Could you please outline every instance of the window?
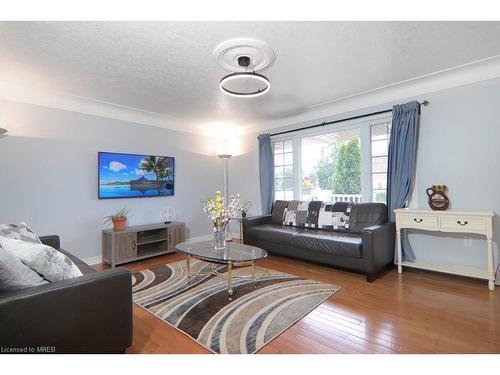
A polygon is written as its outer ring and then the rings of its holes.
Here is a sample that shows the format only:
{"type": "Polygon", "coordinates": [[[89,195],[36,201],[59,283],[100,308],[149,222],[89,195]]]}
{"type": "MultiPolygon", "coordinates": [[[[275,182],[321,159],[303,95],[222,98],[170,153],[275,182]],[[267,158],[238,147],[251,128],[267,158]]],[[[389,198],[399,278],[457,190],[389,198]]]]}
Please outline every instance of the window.
{"type": "Polygon", "coordinates": [[[275,200],[293,200],[293,194],[294,181],[293,176],[293,140],[285,140],[283,141],[279,141],[273,142],[274,162],[275,169],[274,173],[275,200]]]}
{"type": "Polygon", "coordinates": [[[391,119],[388,115],[360,119],[324,126],[319,129],[311,129],[289,134],[284,138],[273,139],[275,171],[275,199],[283,199],[318,200],[334,202],[386,202],[387,190],[387,172],[388,146],[391,127],[391,119]]]}
{"type": "Polygon", "coordinates": [[[390,123],[371,125],[371,166],[372,188],[372,201],[386,203],[387,197],[387,174],[388,152],[388,146],[391,127],[390,123]]]}
{"type": "Polygon", "coordinates": [[[360,128],[351,129],[301,138],[301,200],[314,200],[350,202],[360,202],[362,197],[361,192],[361,162],[360,139],[360,128]]]}

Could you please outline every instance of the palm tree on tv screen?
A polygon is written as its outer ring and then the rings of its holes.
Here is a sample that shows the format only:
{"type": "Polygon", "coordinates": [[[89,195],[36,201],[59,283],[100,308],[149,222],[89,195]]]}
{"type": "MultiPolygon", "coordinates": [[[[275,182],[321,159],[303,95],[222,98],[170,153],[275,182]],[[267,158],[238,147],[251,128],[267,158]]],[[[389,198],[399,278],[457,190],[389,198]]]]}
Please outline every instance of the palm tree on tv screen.
{"type": "Polygon", "coordinates": [[[172,163],[166,161],[168,160],[164,157],[147,156],[142,160],[140,164],[140,168],[146,172],[150,172],[154,173],[156,177],[156,181],[164,181],[164,179],[172,173],[171,168],[172,170],[172,163]]]}
{"type": "Polygon", "coordinates": [[[157,172],[158,176],[163,181],[168,177],[173,175],[173,164],[171,159],[163,158],[160,164],[160,166],[157,172]]]}
{"type": "Polygon", "coordinates": [[[140,166],[140,168],[146,172],[151,172],[155,174],[156,180],[156,181],[160,181],[160,179],[161,171],[160,173],[162,163],[160,158],[153,156],[147,156],[141,161],[140,166]]]}

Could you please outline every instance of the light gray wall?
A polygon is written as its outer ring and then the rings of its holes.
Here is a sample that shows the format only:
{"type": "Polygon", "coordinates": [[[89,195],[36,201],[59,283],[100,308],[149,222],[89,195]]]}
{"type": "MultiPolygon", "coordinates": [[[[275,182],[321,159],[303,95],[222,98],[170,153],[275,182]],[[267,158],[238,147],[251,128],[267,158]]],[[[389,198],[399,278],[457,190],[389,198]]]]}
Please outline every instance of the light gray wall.
{"type": "Polygon", "coordinates": [[[229,160],[229,173],[228,184],[230,194],[239,193],[242,201],[249,201],[253,204],[248,212],[252,215],[257,215],[261,214],[260,195],[259,170],[258,165],[258,147],[257,134],[248,134],[240,138],[240,153],[229,160]]]}
{"type": "Polygon", "coordinates": [[[99,256],[101,252],[100,235],[103,217],[124,206],[131,208],[129,224],[160,222],[160,210],[167,206],[176,208],[178,220],[187,222],[190,237],[211,234],[210,222],[201,211],[201,200],[222,187],[222,166],[212,149],[208,138],[185,133],[70,112],[4,101],[0,101],[0,127],[8,128],[9,134],[0,139],[0,223],[17,223],[25,220],[39,234],[60,234],[63,247],[83,258],[99,256]],[[176,165],[175,178],[175,196],[147,198],[103,200],[97,200],[97,151],[105,151],[174,156],[176,165]]]}
{"type": "MultiPolygon", "coordinates": [[[[258,151],[257,134],[248,134],[238,138],[238,144],[234,148],[237,154],[232,157],[228,163],[228,185],[229,195],[239,193],[241,201],[251,201],[251,207],[249,211],[249,216],[256,215],[260,215],[261,211],[260,198],[258,159],[258,151]]],[[[237,222],[232,222],[230,229],[234,234],[239,233],[240,229],[237,222]]]]}
{"type": "MultiPolygon", "coordinates": [[[[500,79],[494,79],[431,93],[419,97],[403,98],[394,103],[384,103],[376,107],[364,108],[338,116],[316,119],[270,131],[275,132],[353,116],[389,108],[394,104],[406,102],[410,100],[428,100],[432,103],[422,109],[420,137],[418,157],[416,193],[412,205],[416,207],[428,208],[425,189],[433,184],[448,184],[452,209],[467,209],[492,210],[496,212],[494,219],[494,240],[496,263],[498,265],[498,241],[500,241],[500,222],[497,215],[500,211],[500,117],[498,113],[500,106],[500,79]]],[[[444,234],[431,234],[422,232],[413,234],[409,237],[417,256],[421,260],[485,267],[487,259],[485,241],[479,237],[473,237],[470,246],[464,246],[464,236],[444,234]]],[[[235,167],[240,171],[249,171],[233,182],[233,189],[257,193],[259,187],[257,153],[257,140],[253,135],[245,141],[254,144],[252,149],[253,155],[248,155],[235,167]]]]}
{"type": "MultiPolygon", "coordinates": [[[[452,209],[482,209],[495,211],[494,224],[495,251],[498,255],[498,241],[500,241],[500,224],[498,217],[500,210],[500,119],[498,112],[500,105],[500,78],[425,95],[432,104],[422,110],[417,169],[417,177],[416,204],[420,207],[428,207],[425,189],[433,184],[447,184],[452,209]]],[[[448,261],[458,264],[485,267],[487,263],[484,238],[474,236],[469,247],[464,242],[464,236],[456,235],[415,233],[409,237],[419,258],[437,262],[448,261]]]]}

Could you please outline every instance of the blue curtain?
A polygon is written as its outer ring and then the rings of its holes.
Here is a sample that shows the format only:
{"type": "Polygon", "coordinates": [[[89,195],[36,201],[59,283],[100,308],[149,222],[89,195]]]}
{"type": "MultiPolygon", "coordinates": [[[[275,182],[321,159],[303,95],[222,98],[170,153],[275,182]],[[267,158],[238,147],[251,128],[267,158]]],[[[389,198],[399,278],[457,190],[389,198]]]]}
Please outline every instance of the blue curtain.
{"type": "MultiPolygon", "coordinates": [[[[391,221],[395,221],[394,209],[405,207],[413,187],[415,176],[420,116],[420,103],[413,101],[408,103],[400,105],[395,105],[392,110],[392,127],[389,145],[388,158],[387,203],[388,201],[389,216],[391,221]]],[[[415,257],[408,240],[406,230],[402,230],[402,260],[410,261],[414,261],[415,257]]]]}
{"type": "Polygon", "coordinates": [[[274,161],[270,136],[269,134],[262,134],[258,136],[259,144],[259,161],[260,183],[261,203],[262,213],[263,215],[270,214],[272,210],[272,206],[274,202],[274,161]]]}

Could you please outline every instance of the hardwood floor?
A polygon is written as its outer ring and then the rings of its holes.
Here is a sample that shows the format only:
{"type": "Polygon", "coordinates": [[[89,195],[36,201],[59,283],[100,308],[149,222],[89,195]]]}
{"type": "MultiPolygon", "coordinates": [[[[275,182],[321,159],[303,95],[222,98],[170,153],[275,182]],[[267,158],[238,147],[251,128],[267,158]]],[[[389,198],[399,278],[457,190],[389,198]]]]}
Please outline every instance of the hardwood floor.
{"type": "MultiPolygon", "coordinates": [[[[259,262],[257,266],[269,268],[303,277],[337,285],[342,289],[263,348],[257,353],[500,353],[500,287],[489,293],[486,283],[482,281],[429,272],[405,271],[402,276],[392,269],[372,283],[367,283],[364,276],[323,266],[271,255],[268,259],[259,262]]],[[[208,351],[186,336],[138,306],[134,305],[134,341],[127,353],[208,353],[208,351]]],[[[172,254],[124,265],[133,272],[185,258],[181,254],[172,254]]],[[[99,269],[108,267],[100,264],[99,269]]]]}

